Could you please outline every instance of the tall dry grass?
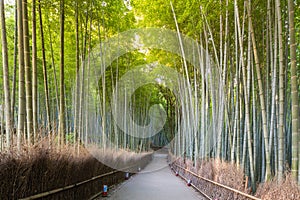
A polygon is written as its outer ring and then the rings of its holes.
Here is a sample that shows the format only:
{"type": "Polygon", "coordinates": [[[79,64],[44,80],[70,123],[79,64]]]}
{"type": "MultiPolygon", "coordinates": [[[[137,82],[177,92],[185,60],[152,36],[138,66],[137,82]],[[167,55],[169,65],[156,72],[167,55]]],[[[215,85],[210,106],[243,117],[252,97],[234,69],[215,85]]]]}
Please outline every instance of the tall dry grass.
{"type": "MultiPolygon", "coordinates": [[[[245,186],[244,175],[243,170],[237,168],[232,164],[224,161],[211,159],[212,160],[205,160],[200,163],[200,161],[195,167],[190,159],[185,160],[182,158],[178,158],[172,157],[171,159],[175,161],[176,164],[183,166],[187,169],[207,179],[217,182],[235,189],[246,193],[250,193],[250,190],[245,190],[245,186]]],[[[192,183],[202,191],[208,195],[213,199],[231,199],[229,200],[238,199],[246,199],[239,195],[234,194],[225,189],[216,186],[203,180],[196,177],[182,170],[179,170],[182,175],[187,179],[192,180],[192,183]]]]}
{"type": "Polygon", "coordinates": [[[279,182],[275,179],[259,185],[256,195],[258,197],[265,200],[275,200],[273,199],[282,200],[299,200],[300,198],[300,187],[298,186],[296,181],[294,181],[290,174],[287,174],[284,180],[283,180],[279,182]]]}
{"type": "MultiPolygon", "coordinates": [[[[191,160],[185,160],[182,158],[177,158],[170,154],[170,159],[180,166],[183,166],[189,170],[194,172],[205,178],[209,179],[222,184],[246,193],[251,193],[250,189],[245,189],[245,176],[242,169],[237,169],[235,165],[231,163],[214,159],[202,162],[197,164],[196,168],[191,160]]],[[[282,200],[300,200],[300,188],[294,180],[292,179],[290,174],[286,174],[286,178],[280,182],[276,181],[276,177],[271,181],[266,182],[259,185],[257,190],[255,196],[264,200],[271,200],[275,199],[282,200]]],[[[232,196],[232,194],[226,190],[214,187],[206,182],[200,180],[181,170],[181,174],[188,179],[191,179],[194,184],[200,188],[214,199],[244,199],[240,196],[232,196]]]]}
{"type": "MultiPolygon", "coordinates": [[[[95,176],[113,171],[114,169],[105,165],[97,160],[96,158],[83,148],[80,148],[79,154],[73,152],[73,146],[66,146],[59,149],[52,145],[48,145],[48,142],[42,142],[34,147],[29,148],[25,148],[20,152],[13,150],[9,152],[4,152],[0,153],[0,200],[6,200],[17,199],[27,197],[47,191],[73,184],[89,179],[95,176]]],[[[103,184],[110,185],[124,180],[124,172],[120,172],[111,176],[96,180],[68,191],[43,198],[44,199],[87,199],[96,193],[100,192],[103,184]]],[[[151,153],[138,154],[130,153],[124,151],[119,152],[108,150],[104,153],[99,150],[99,156],[111,159],[111,163],[115,162],[116,166],[122,165],[127,166],[134,164],[138,164],[142,168],[151,160],[151,153]]],[[[95,147],[94,151],[98,151],[95,147]]]]}

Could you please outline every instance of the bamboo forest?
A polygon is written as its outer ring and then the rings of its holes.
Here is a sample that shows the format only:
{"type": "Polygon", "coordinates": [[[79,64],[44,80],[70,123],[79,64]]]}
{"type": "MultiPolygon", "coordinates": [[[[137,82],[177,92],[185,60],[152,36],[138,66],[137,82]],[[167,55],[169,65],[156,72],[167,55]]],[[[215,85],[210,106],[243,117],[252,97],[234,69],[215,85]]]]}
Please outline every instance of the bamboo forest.
{"type": "Polygon", "coordinates": [[[300,1],[294,0],[91,0],[0,0],[1,47],[0,94],[0,199],[150,199],[300,199],[300,77],[300,1]]]}

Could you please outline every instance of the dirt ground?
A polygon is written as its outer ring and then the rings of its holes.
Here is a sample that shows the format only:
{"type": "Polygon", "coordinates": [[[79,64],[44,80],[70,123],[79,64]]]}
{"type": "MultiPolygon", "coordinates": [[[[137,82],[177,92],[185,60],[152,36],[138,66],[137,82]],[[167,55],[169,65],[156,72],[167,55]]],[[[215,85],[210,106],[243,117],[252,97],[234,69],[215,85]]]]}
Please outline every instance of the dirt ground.
{"type": "Polygon", "coordinates": [[[189,200],[204,199],[199,193],[195,191],[192,187],[188,187],[184,181],[178,177],[176,177],[169,167],[167,161],[167,151],[158,151],[153,155],[153,159],[149,165],[143,170],[138,174],[132,177],[127,181],[121,184],[115,189],[109,193],[108,197],[99,199],[120,200],[166,200],[170,199],[183,200],[189,200]]]}

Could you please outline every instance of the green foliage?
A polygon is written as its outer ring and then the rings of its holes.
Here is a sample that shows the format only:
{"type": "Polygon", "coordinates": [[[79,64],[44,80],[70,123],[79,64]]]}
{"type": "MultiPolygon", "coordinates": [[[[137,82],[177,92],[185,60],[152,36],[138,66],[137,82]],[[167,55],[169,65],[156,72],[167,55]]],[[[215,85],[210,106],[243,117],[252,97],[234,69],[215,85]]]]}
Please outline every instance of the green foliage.
{"type": "Polygon", "coordinates": [[[74,133],[72,132],[68,133],[67,132],[66,139],[67,143],[70,144],[74,144],[74,133]]]}
{"type": "MultiPolygon", "coordinates": [[[[139,0],[131,0],[131,7],[125,5],[123,0],[106,0],[104,5],[104,1],[88,0],[80,0],[76,1],[65,0],[65,83],[67,107],[68,113],[73,112],[73,97],[76,73],[76,45],[75,20],[76,4],[79,8],[79,40],[80,68],[88,53],[88,48],[97,48],[102,41],[121,32],[135,28],[148,27],[159,27],[176,30],[174,18],[170,5],[170,1],[162,0],[151,1],[139,0]]],[[[228,0],[228,7],[225,0],[172,0],[180,32],[193,38],[206,46],[205,41],[207,36],[209,53],[218,57],[224,49],[224,42],[228,43],[227,73],[225,79],[227,89],[234,84],[236,71],[235,66],[239,60],[234,58],[234,54],[239,51],[241,47],[235,47],[235,32],[234,0],[228,0]],[[228,12],[228,34],[225,38],[225,17],[228,12]],[[216,56],[212,46],[212,40],[216,47],[216,56]],[[208,26],[211,30],[211,36],[208,30],[208,26]],[[219,25],[222,25],[222,33],[219,25]],[[223,50],[219,49],[222,44],[223,50]]],[[[156,49],[148,49],[147,53],[136,51],[129,52],[115,60],[107,69],[105,73],[106,85],[102,85],[102,79],[99,80],[99,92],[102,102],[102,86],[106,89],[106,105],[109,109],[113,91],[117,82],[125,73],[139,65],[156,62],[175,69],[183,75],[182,58],[171,53],[156,49]]],[[[174,95],[168,88],[158,85],[148,84],[135,91],[131,98],[133,108],[131,112],[136,116],[135,120],[141,125],[149,123],[149,117],[148,112],[150,107],[155,104],[159,104],[167,111],[168,117],[167,122],[161,134],[166,133],[167,140],[173,136],[175,127],[175,114],[171,112],[177,105],[174,95]]],[[[42,15],[45,42],[45,46],[50,94],[53,105],[55,100],[55,93],[54,72],[59,78],[60,46],[60,35],[59,31],[60,17],[60,0],[41,1],[42,15]],[[53,48],[54,67],[51,61],[52,57],[51,44],[53,48]],[[50,34],[52,41],[50,45],[50,34]],[[56,66],[56,72],[53,71],[56,66]]],[[[267,16],[267,1],[251,0],[252,15],[257,47],[262,66],[263,81],[267,82],[268,76],[266,44],[268,42],[266,38],[267,16]]],[[[14,16],[14,6],[6,6],[6,18],[10,76],[12,80],[15,20],[14,16]]],[[[38,82],[40,109],[44,109],[44,90],[42,64],[41,60],[42,54],[39,18],[37,13],[38,82]]],[[[245,22],[243,29],[244,35],[248,36],[248,20],[244,1],[238,1],[239,19],[241,23],[245,22]]],[[[300,32],[300,15],[299,2],[295,1],[295,19],[296,39],[299,44],[300,32]]],[[[191,83],[195,80],[200,83],[201,76],[194,77],[194,68],[188,62],[188,71],[191,83]]],[[[284,22],[288,20],[286,1],[281,1],[284,22]]],[[[283,25],[285,49],[288,45],[287,26],[283,25]]],[[[208,96],[208,115],[212,115],[212,104],[208,96]]],[[[29,25],[31,26],[31,6],[32,1],[29,1],[29,25]]],[[[74,133],[69,133],[66,138],[69,142],[73,141],[74,133]]],[[[272,9],[271,24],[273,30],[275,15],[272,9]]],[[[244,52],[246,55],[247,38],[243,40],[244,52]]],[[[198,85],[199,92],[197,96],[201,99],[201,90],[206,90],[198,85]]],[[[2,81],[2,70],[0,70],[0,87],[3,88],[2,81]]],[[[297,49],[297,61],[300,57],[300,49],[298,44],[297,49]]],[[[234,103],[240,97],[233,94],[234,103]]],[[[234,93],[236,85],[229,92],[234,93]]],[[[265,90],[270,93],[267,83],[265,90]]],[[[291,87],[286,87],[287,94],[291,87]]],[[[286,74],[289,80],[289,69],[286,74]]],[[[253,83],[256,81],[254,72],[253,83]]],[[[257,85],[251,84],[256,90],[257,85]]],[[[4,96],[1,89],[0,97],[4,96]]],[[[245,105],[240,105],[242,111],[245,105]]],[[[226,112],[231,113],[231,108],[226,112]]],[[[227,98],[231,98],[228,93],[227,98]]],[[[2,67],[2,58],[0,63],[2,67]]]]}

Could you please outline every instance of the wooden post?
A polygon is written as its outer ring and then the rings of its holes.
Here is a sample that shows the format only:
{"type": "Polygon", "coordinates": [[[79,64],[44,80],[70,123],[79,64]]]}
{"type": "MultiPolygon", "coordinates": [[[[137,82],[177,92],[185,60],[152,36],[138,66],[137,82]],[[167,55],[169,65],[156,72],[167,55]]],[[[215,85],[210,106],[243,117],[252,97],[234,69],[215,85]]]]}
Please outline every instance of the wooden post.
{"type": "Polygon", "coordinates": [[[248,184],[248,181],[249,179],[247,175],[246,177],[244,191],[246,192],[248,184]]]}

